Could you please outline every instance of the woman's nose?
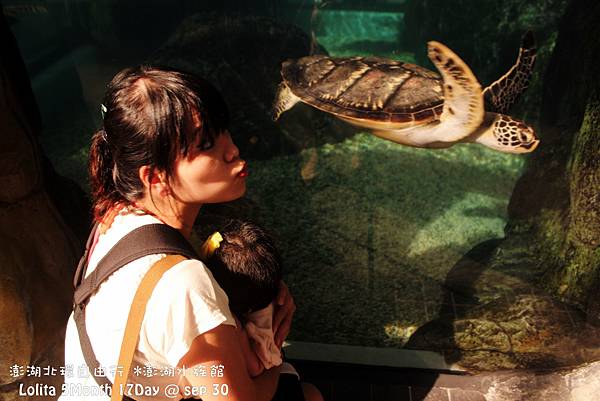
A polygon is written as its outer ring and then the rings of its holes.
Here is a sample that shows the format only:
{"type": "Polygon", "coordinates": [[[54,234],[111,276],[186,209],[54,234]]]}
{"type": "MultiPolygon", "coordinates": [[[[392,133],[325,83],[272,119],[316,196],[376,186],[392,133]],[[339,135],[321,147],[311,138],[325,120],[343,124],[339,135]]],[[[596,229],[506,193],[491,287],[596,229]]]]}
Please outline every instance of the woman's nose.
{"type": "Polygon", "coordinates": [[[225,137],[226,135],[226,144],[225,157],[227,162],[231,162],[239,157],[239,150],[235,144],[234,143],[229,132],[226,132],[225,137]]]}

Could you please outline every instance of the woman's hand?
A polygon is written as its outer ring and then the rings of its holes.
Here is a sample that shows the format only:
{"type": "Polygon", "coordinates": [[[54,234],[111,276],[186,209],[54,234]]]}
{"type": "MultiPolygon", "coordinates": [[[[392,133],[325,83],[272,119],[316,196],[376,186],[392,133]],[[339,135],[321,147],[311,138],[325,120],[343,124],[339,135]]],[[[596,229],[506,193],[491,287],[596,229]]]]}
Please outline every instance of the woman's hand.
{"type": "Polygon", "coordinates": [[[226,324],[222,324],[196,337],[193,341],[188,351],[180,360],[176,366],[189,368],[185,370],[187,374],[181,377],[178,384],[183,396],[188,396],[184,390],[190,390],[194,387],[198,389],[203,388],[210,390],[202,396],[202,400],[209,401],[222,401],[226,399],[230,401],[267,401],[272,399],[276,391],[280,368],[276,367],[266,370],[258,376],[251,378],[248,373],[246,363],[236,328],[226,324]],[[191,368],[197,365],[220,365],[224,367],[222,377],[216,378],[194,374],[191,368]],[[221,386],[225,385],[229,392],[228,397],[209,391],[214,388],[215,384],[221,386]]]}
{"type": "Polygon", "coordinates": [[[280,348],[290,331],[293,315],[296,309],[296,306],[287,286],[282,280],[280,283],[279,292],[277,296],[273,321],[273,330],[275,334],[275,344],[280,348]]]}

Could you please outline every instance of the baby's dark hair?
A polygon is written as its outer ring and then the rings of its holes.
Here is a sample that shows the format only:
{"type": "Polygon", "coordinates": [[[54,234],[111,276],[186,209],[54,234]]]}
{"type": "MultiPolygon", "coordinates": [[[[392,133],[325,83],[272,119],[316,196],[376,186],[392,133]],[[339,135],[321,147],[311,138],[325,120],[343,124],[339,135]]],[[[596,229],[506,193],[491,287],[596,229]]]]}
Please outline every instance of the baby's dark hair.
{"type": "Polygon", "coordinates": [[[246,314],[267,307],[275,298],[279,289],[279,284],[282,278],[281,257],[274,244],[273,238],[262,228],[252,222],[236,220],[232,220],[219,232],[223,238],[221,244],[206,261],[209,268],[219,284],[228,295],[230,309],[237,317],[243,320],[246,314]]]}

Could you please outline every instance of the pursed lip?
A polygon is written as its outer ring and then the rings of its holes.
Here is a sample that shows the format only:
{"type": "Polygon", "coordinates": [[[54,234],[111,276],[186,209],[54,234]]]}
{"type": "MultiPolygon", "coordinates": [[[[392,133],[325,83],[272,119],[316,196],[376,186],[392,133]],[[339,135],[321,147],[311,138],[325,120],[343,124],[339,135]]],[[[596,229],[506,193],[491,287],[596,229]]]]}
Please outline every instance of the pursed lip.
{"type": "Polygon", "coordinates": [[[248,174],[247,163],[245,162],[243,162],[240,168],[237,170],[236,175],[236,176],[241,177],[246,177],[248,174]]]}

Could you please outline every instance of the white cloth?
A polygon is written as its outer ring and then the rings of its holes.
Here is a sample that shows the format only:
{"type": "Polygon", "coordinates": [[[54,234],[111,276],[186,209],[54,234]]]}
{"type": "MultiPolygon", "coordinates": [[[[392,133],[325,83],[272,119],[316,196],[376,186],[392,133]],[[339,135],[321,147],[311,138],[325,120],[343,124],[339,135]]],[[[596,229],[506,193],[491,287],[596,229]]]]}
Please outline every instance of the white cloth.
{"type": "MultiPolygon", "coordinates": [[[[145,401],[165,399],[163,388],[170,384],[180,384],[181,377],[175,368],[177,363],[188,350],[194,338],[221,324],[235,325],[235,321],[229,309],[227,295],[219,286],[206,266],[199,260],[187,260],[179,263],[166,272],[156,286],[148,302],[129,378],[129,383],[160,387],[157,396],[136,395],[136,400],[145,401]],[[141,373],[134,370],[137,365],[143,368],[141,373]],[[175,370],[175,375],[169,375],[170,370],[175,370]]],[[[144,275],[155,262],[163,258],[164,253],[140,258],[126,265],[109,277],[90,299],[86,309],[86,326],[94,352],[101,366],[107,368],[106,377],[113,382],[121,344],[130,307],[136,290],[144,275]]],[[[84,377],[85,363],[81,350],[76,326],[72,314],[68,321],[65,343],[65,366],[72,369],[72,374],[65,374],[65,391],[59,400],[109,400],[107,396],[101,392],[92,376],[84,377]]],[[[90,258],[87,274],[94,270],[100,260],[122,237],[136,228],[150,223],[161,223],[158,219],[148,215],[122,214],[117,216],[107,232],[100,235],[90,258]]],[[[210,365],[205,368],[210,372],[210,365]]]]}
{"type": "Polygon", "coordinates": [[[281,352],[274,342],[274,335],[272,326],[272,322],[274,310],[274,306],[272,302],[267,307],[249,314],[245,327],[247,333],[250,339],[251,345],[265,369],[269,369],[274,366],[278,366],[282,363],[281,352]]]}

